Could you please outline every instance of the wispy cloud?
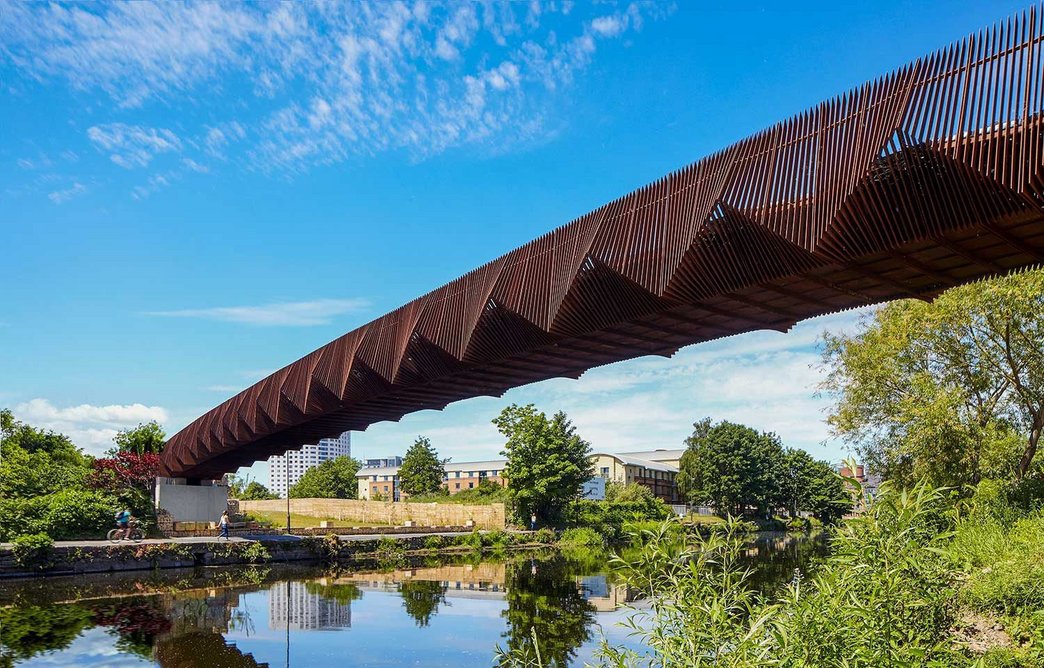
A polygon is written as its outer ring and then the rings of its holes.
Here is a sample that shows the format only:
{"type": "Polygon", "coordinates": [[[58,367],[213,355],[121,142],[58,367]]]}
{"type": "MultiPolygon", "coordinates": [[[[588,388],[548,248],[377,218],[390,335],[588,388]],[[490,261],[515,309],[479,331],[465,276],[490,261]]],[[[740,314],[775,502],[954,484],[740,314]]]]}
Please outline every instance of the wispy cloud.
{"type": "Polygon", "coordinates": [[[420,0],[413,2],[358,2],[341,6],[322,4],[125,3],[78,5],[9,3],[0,12],[0,57],[38,81],[64,81],[77,90],[101,92],[123,108],[122,119],[147,106],[153,120],[156,103],[174,105],[190,101],[202,107],[223,103],[233,86],[247,91],[234,93],[241,118],[192,127],[188,116],[177,115],[178,132],[131,123],[98,124],[88,130],[89,139],[122,168],[145,168],[159,152],[194,151],[188,158],[201,165],[196,152],[226,158],[230,145],[253,139],[237,156],[245,164],[267,171],[294,172],[355,157],[402,150],[418,160],[454,147],[481,146],[494,151],[547,138],[559,121],[548,123],[571,81],[589,65],[601,44],[641,29],[644,18],[657,18],[668,11],[653,3],[632,2],[622,11],[606,14],[603,8],[556,2],[466,4],[420,0]]]}
{"type": "Polygon", "coordinates": [[[366,299],[319,299],[310,301],[282,302],[263,305],[220,307],[147,312],[153,316],[193,318],[265,326],[309,326],[329,324],[334,317],[347,314],[360,312],[370,306],[366,299]]]}
{"type": "Polygon", "coordinates": [[[234,385],[210,385],[202,388],[203,390],[212,392],[225,393],[237,393],[244,389],[242,386],[234,385]]]}
{"type": "Polygon", "coordinates": [[[48,198],[54,203],[59,205],[69,200],[79,196],[87,192],[87,187],[82,184],[77,182],[68,188],[62,190],[54,191],[48,194],[48,198]]]}
{"type": "Polygon", "coordinates": [[[176,152],[181,150],[181,139],[168,129],[127,125],[123,123],[112,124],[93,126],[87,130],[87,136],[95,146],[109,153],[110,159],[116,164],[127,169],[147,166],[156,154],[168,152],[176,152]]]}
{"type": "Polygon", "coordinates": [[[75,444],[93,454],[100,454],[112,446],[112,438],[121,430],[152,420],[163,424],[170,418],[167,410],[158,406],[147,406],[139,403],[124,405],[115,404],[102,406],[86,404],[61,408],[42,398],[37,398],[15,406],[14,411],[16,418],[34,425],[64,433],[72,439],[75,444]]]}

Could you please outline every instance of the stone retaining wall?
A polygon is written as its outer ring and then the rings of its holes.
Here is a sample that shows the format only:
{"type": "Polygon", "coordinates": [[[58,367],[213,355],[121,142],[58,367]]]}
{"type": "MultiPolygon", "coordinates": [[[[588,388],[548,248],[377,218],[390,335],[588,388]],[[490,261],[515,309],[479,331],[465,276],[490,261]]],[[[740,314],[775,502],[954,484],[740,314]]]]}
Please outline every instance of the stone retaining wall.
{"type": "MultiPolygon", "coordinates": [[[[346,522],[349,527],[352,522],[385,524],[399,527],[408,521],[422,527],[466,526],[470,520],[479,529],[497,530],[505,528],[505,509],[502,503],[475,505],[370,501],[341,499],[291,499],[291,513],[346,522]]],[[[286,513],[286,499],[278,500],[239,500],[240,512],[246,514],[256,511],[286,513]]]]}

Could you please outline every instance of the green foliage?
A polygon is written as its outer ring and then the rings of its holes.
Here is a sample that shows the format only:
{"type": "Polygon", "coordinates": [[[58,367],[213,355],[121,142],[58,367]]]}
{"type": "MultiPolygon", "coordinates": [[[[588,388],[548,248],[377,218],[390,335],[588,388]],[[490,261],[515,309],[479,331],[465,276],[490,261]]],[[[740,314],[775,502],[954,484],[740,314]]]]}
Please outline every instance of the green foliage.
{"type": "Polygon", "coordinates": [[[624,536],[624,525],[630,522],[648,520],[663,521],[674,513],[657,497],[649,497],[641,501],[621,502],[582,500],[571,505],[566,515],[566,521],[569,526],[588,528],[603,536],[606,541],[618,543],[624,536]]]}
{"type": "Polygon", "coordinates": [[[952,575],[939,549],[946,540],[946,495],[923,485],[908,493],[891,490],[886,486],[866,514],[839,529],[834,540],[834,554],[809,578],[796,579],[777,599],[758,591],[743,560],[747,542],[729,521],[724,532],[686,534],[687,541],[678,541],[668,522],[645,534],[633,556],[617,560],[627,582],[650,597],[651,610],[635,614],[627,624],[650,647],[647,656],[628,649],[603,645],[602,660],[616,667],[645,665],[748,668],[771,665],[800,667],[823,666],[875,668],[879,666],[944,666],[952,654],[947,646],[954,595],[952,575]]]}
{"type": "Polygon", "coordinates": [[[358,487],[356,476],[361,466],[359,461],[346,455],[327,461],[307,470],[302,476],[299,481],[290,488],[289,493],[290,498],[332,498],[353,499],[357,498],[358,487]]]}
{"type": "Polygon", "coordinates": [[[441,549],[444,545],[444,540],[442,536],[433,535],[426,538],[424,542],[425,549],[434,550],[441,549]]]}
{"type": "Polygon", "coordinates": [[[160,454],[165,444],[166,434],[157,422],[149,421],[134,428],[120,431],[113,439],[115,446],[113,454],[118,452],[131,453],[139,455],[150,454],[160,454]]]}
{"type": "Polygon", "coordinates": [[[798,449],[786,449],[782,454],[777,465],[778,495],[776,499],[776,505],[787,510],[791,518],[797,518],[799,511],[809,512],[820,521],[827,524],[834,524],[853,509],[853,497],[841,478],[827,462],[815,460],[805,451],[798,449]]]}
{"type": "Polygon", "coordinates": [[[862,331],[852,336],[825,334],[824,363],[829,373],[823,388],[838,398],[829,420],[834,430],[855,445],[871,467],[907,484],[920,478],[958,487],[985,477],[1022,478],[1039,469],[1036,456],[1037,443],[1044,424],[1044,310],[1044,271],[1031,271],[951,289],[930,304],[911,300],[891,302],[864,320],[862,331]]]}
{"type": "Polygon", "coordinates": [[[958,523],[954,539],[946,552],[956,566],[968,573],[961,595],[961,600],[979,613],[1000,617],[1017,647],[1008,654],[1026,662],[1011,665],[1036,665],[1044,663],[1044,545],[1040,538],[1044,533],[1044,511],[1024,512],[1006,499],[1007,486],[993,481],[983,481],[966,505],[967,510],[958,523]]]}
{"type": "Polygon", "coordinates": [[[554,530],[544,527],[530,534],[530,541],[533,542],[545,545],[550,545],[556,542],[557,539],[557,535],[554,530]]]}
{"type": "Polygon", "coordinates": [[[29,533],[44,533],[55,539],[88,538],[103,536],[106,531],[113,526],[113,515],[120,506],[116,498],[101,492],[72,488],[52,494],[27,498],[16,498],[0,499],[0,540],[7,540],[19,535],[29,533]]]}
{"type": "Polygon", "coordinates": [[[428,502],[469,505],[480,505],[505,502],[509,500],[507,489],[498,483],[488,479],[481,479],[476,487],[449,494],[444,487],[438,493],[411,497],[409,501],[421,503],[428,502]]]}
{"type": "Polygon", "coordinates": [[[605,547],[605,540],[603,536],[592,529],[587,527],[575,527],[564,530],[559,539],[559,545],[566,547],[579,547],[598,548],[605,547]]]}
{"type": "Polygon", "coordinates": [[[271,492],[268,488],[259,482],[251,480],[244,480],[232,475],[229,479],[230,497],[241,500],[272,500],[280,498],[271,492]]]}
{"type": "Polygon", "coordinates": [[[255,541],[250,543],[247,547],[243,548],[241,553],[243,558],[249,562],[254,564],[267,562],[271,559],[271,555],[268,549],[263,543],[255,541]]]}
{"type": "Polygon", "coordinates": [[[508,480],[508,494],[514,505],[517,516],[527,522],[531,513],[535,513],[541,523],[556,524],[560,522],[562,513],[569,501],[578,497],[583,484],[593,477],[593,465],[590,461],[591,448],[589,443],[578,436],[564,413],[558,412],[550,419],[532,405],[522,406],[511,404],[492,421],[507,440],[502,453],[507,459],[505,474],[508,480]]]}
{"type": "Polygon", "coordinates": [[[90,458],[77,449],[66,436],[50,431],[40,430],[16,421],[10,411],[6,409],[0,412],[0,498],[29,497],[47,494],[55,490],[81,486],[90,471],[90,458]]]}
{"type": "Polygon", "coordinates": [[[443,462],[429,440],[420,435],[406,453],[399,471],[400,490],[409,496],[441,493],[443,489],[442,485],[444,474],[443,462]]]}
{"type": "Polygon", "coordinates": [[[621,483],[613,481],[607,481],[606,485],[604,501],[609,502],[641,503],[649,505],[654,505],[659,499],[653,493],[649,487],[636,483],[621,483]]]}
{"type": "Polygon", "coordinates": [[[686,441],[687,448],[681,459],[680,470],[677,480],[680,491],[694,504],[711,504],[720,515],[730,514],[738,516],[752,512],[765,514],[776,502],[777,479],[783,448],[775,434],[762,433],[745,426],[725,421],[713,425],[709,417],[694,424],[694,432],[686,441]]]}
{"type": "Polygon", "coordinates": [[[36,569],[43,570],[51,564],[53,548],[53,540],[46,534],[38,533],[19,536],[12,541],[12,550],[15,563],[25,569],[36,569]]]}

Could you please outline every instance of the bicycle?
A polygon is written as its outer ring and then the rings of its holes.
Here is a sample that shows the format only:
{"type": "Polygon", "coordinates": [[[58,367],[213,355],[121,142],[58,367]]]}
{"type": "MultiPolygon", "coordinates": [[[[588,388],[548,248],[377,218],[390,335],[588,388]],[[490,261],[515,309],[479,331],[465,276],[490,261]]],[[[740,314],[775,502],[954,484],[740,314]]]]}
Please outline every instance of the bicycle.
{"type": "Polygon", "coordinates": [[[129,524],[128,531],[121,528],[115,528],[108,531],[107,538],[110,542],[118,543],[125,539],[135,543],[140,543],[145,537],[144,533],[137,521],[132,519],[129,524]]]}

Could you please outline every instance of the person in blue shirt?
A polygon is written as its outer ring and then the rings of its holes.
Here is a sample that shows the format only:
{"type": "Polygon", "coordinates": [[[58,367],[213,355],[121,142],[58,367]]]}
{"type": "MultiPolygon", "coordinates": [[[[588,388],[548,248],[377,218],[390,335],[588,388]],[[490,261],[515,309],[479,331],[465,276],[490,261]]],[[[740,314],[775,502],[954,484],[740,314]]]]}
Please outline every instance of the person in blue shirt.
{"type": "Polygon", "coordinates": [[[123,535],[120,539],[129,538],[130,524],[132,517],[129,509],[124,509],[115,515],[117,526],[123,533],[123,535]]]}

